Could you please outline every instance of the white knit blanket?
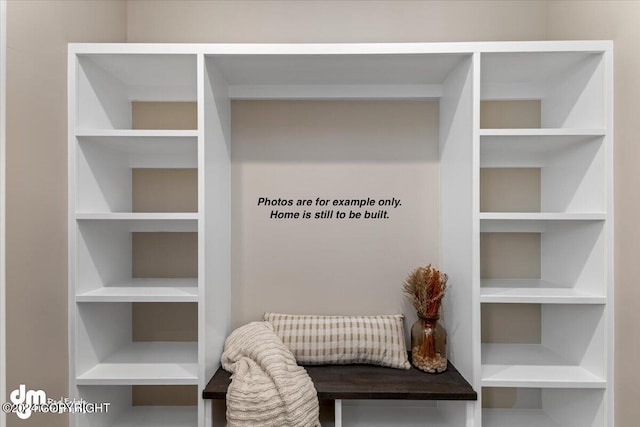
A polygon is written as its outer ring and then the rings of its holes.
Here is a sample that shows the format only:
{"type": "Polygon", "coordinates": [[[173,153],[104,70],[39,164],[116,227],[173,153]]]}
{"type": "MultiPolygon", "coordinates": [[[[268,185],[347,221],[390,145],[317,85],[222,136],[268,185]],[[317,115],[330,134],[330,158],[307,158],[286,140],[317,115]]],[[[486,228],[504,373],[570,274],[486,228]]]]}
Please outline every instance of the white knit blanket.
{"type": "Polygon", "coordinates": [[[267,322],[253,322],[237,329],[227,338],[221,361],[224,369],[232,373],[232,381],[227,391],[226,399],[227,405],[227,426],[234,427],[319,427],[319,410],[317,394],[312,381],[303,367],[298,366],[292,353],[274,332],[271,324],[267,322]]]}

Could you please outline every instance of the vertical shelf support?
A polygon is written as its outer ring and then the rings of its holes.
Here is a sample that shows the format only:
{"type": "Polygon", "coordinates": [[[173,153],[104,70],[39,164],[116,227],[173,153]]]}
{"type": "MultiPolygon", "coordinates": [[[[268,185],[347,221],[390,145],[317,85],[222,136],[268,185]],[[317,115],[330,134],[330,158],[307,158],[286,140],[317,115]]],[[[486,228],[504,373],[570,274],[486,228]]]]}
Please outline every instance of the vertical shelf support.
{"type": "Polygon", "coordinates": [[[475,114],[474,101],[474,84],[477,73],[477,54],[466,56],[449,75],[443,83],[443,95],[440,101],[441,227],[441,269],[447,272],[451,286],[447,293],[444,303],[445,320],[450,342],[449,357],[464,377],[476,387],[474,371],[479,364],[479,354],[474,338],[477,334],[479,293],[472,288],[474,277],[473,251],[474,241],[473,189],[469,184],[473,182],[474,160],[471,144],[473,137],[473,126],[475,114]]]}
{"type": "Polygon", "coordinates": [[[335,408],[335,417],[334,415],[335,421],[335,427],[342,427],[342,400],[340,399],[336,399],[334,404],[335,408]]]}
{"type": "MultiPolygon", "coordinates": [[[[231,158],[230,100],[228,96],[228,86],[212,59],[202,54],[198,54],[198,90],[199,102],[198,107],[199,141],[198,159],[199,169],[199,302],[199,389],[202,391],[219,366],[219,358],[222,353],[225,340],[231,331],[231,158]]],[[[200,417],[204,416],[200,409],[200,417]]],[[[201,407],[204,400],[200,400],[201,407]]]]}

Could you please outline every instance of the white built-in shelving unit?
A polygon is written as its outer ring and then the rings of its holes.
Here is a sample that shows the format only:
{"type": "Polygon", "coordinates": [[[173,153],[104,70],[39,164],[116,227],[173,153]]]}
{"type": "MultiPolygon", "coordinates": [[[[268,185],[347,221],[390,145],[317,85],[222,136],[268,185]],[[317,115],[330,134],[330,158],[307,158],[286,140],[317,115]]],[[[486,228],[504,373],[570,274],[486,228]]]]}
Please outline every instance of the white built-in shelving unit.
{"type": "MultiPolygon", "coordinates": [[[[201,390],[217,366],[224,338],[229,331],[229,156],[219,155],[228,148],[228,141],[222,132],[229,122],[207,127],[206,135],[203,108],[211,104],[214,95],[210,89],[205,94],[203,58],[192,49],[169,53],[144,49],[107,47],[108,52],[99,53],[89,46],[70,48],[69,65],[69,176],[70,305],[71,379],[72,395],[92,402],[112,402],[111,410],[106,414],[71,417],[76,426],[158,426],[175,427],[205,425],[204,405],[172,407],[132,406],[132,386],[152,385],[163,386],[191,385],[201,390]],[[198,277],[132,277],[132,233],[161,233],[190,232],[198,234],[198,277]],[[198,170],[198,207],[196,212],[133,212],[132,170],[136,168],[189,168],[198,170]],[[132,336],[132,304],[155,303],[196,303],[198,308],[198,340],[194,342],[136,342],[132,336]],[[199,115],[198,128],[191,130],[162,130],[132,129],[132,101],[189,101],[198,103],[199,115]],[[204,184],[206,175],[215,176],[217,183],[204,184]]],[[[219,117],[215,107],[207,111],[210,117],[219,117]]]]}
{"type": "Polygon", "coordinates": [[[483,387],[509,387],[538,393],[539,407],[534,409],[487,409],[482,412],[484,426],[613,426],[612,386],[612,244],[612,155],[611,48],[590,46],[576,51],[504,52],[487,52],[480,55],[480,100],[512,100],[533,99],[541,101],[541,129],[482,129],[476,125],[478,151],[475,172],[478,176],[480,168],[540,168],[540,212],[481,212],[478,204],[474,207],[480,232],[517,233],[540,233],[540,277],[536,279],[521,277],[495,279],[474,277],[480,280],[480,303],[519,304],[540,304],[541,343],[481,343],[479,383],[483,387]]]}
{"type": "Polygon", "coordinates": [[[71,44],[69,50],[69,278],[70,380],[71,396],[112,404],[109,413],[70,417],[74,427],[210,426],[210,406],[201,399],[197,407],[135,406],[131,404],[132,385],[195,385],[201,391],[218,366],[224,340],[230,331],[230,160],[230,101],[234,99],[373,99],[436,99],[440,101],[441,266],[454,284],[446,298],[446,321],[450,336],[449,358],[479,393],[484,387],[513,388],[536,404],[523,407],[482,409],[482,399],[476,402],[388,403],[383,405],[345,401],[336,411],[335,425],[351,427],[368,425],[449,427],[613,427],[612,110],[612,43],[598,41],[407,44],[259,44],[71,44]],[[132,232],[195,232],[198,237],[198,276],[177,278],[132,277],[132,232]],[[133,212],[131,170],[135,168],[197,168],[198,206],[197,212],[133,212]],[[480,168],[540,168],[540,210],[533,212],[485,212],[480,209],[480,168]],[[481,278],[481,233],[525,233],[540,233],[540,277],[481,278]],[[198,308],[198,342],[137,342],[132,339],[132,303],[196,303],[198,308]],[[480,331],[481,313],[484,304],[540,304],[540,343],[483,343],[480,331]],[[131,124],[131,101],[196,101],[198,126],[192,130],[137,130],[131,124]],[[480,127],[481,100],[541,100],[541,129],[484,129],[480,127]]]}

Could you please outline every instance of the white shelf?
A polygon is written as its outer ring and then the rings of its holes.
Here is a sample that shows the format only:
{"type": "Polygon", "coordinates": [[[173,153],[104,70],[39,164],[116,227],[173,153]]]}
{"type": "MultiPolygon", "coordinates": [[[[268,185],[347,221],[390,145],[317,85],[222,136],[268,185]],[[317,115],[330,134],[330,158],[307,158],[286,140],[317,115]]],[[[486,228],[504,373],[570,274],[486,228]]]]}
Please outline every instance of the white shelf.
{"type": "Polygon", "coordinates": [[[480,297],[482,303],[526,303],[549,304],[606,304],[606,296],[587,293],[568,287],[561,287],[556,284],[542,280],[536,279],[481,279],[480,297]]]}
{"type": "Polygon", "coordinates": [[[88,138],[101,138],[113,140],[118,139],[142,139],[151,138],[158,139],[169,138],[173,139],[182,138],[187,138],[192,139],[197,137],[199,133],[197,130],[167,130],[145,129],[76,129],[75,134],[77,137],[88,138]]]}
{"type": "Polygon", "coordinates": [[[175,385],[198,384],[197,343],[170,342],[134,342],[108,357],[76,378],[76,384],[81,385],[175,385]]]}
{"type": "Polygon", "coordinates": [[[233,99],[333,99],[436,98],[442,96],[442,85],[451,73],[468,54],[438,54],[424,55],[414,54],[392,55],[371,55],[363,53],[355,56],[339,55],[322,55],[318,56],[281,54],[276,57],[265,55],[228,55],[216,57],[215,64],[229,85],[229,97],[233,99]]]}
{"type": "Polygon", "coordinates": [[[606,80],[603,56],[600,52],[537,52],[533,53],[517,52],[481,53],[481,100],[511,100],[542,99],[541,123],[543,128],[597,128],[604,127],[606,99],[603,84],[606,80]]]}
{"type": "MultiPolygon", "coordinates": [[[[101,130],[76,130],[76,136],[78,141],[80,166],[79,184],[86,184],[95,180],[100,180],[99,184],[105,185],[106,181],[117,180],[122,168],[197,168],[198,131],[188,130],[101,130]],[[114,172],[108,172],[109,166],[114,172]]],[[[88,187],[85,191],[103,191],[102,187],[88,187]]]]}
{"type": "Polygon", "coordinates": [[[197,425],[197,407],[183,406],[139,406],[132,407],[120,415],[112,427],[193,427],[197,425]]]}
{"type": "MultiPolygon", "coordinates": [[[[554,192],[558,183],[569,180],[568,188],[572,189],[574,193],[586,187],[591,187],[595,184],[600,184],[597,188],[601,191],[602,184],[598,182],[600,170],[603,160],[603,149],[604,131],[599,130],[547,129],[493,129],[480,131],[480,168],[543,168],[542,171],[551,170],[547,191],[554,192]],[[585,182],[585,176],[590,178],[585,182]]],[[[588,188],[592,193],[594,188],[588,188]]]]}
{"type": "Polygon", "coordinates": [[[569,213],[527,212],[481,212],[479,216],[481,220],[521,221],[601,221],[606,219],[606,213],[569,213]]]}
{"type": "Polygon", "coordinates": [[[76,211],[83,213],[110,212],[132,212],[133,189],[133,170],[141,168],[172,169],[196,169],[198,165],[198,131],[164,130],[99,130],[95,131],[76,132],[80,135],[73,139],[71,149],[76,157],[76,211]]]}
{"type": "Polygon", "coordinates": [[[75,88],[76,96],[74,101],[78,108],[72,114],[76,119],[75,128],[88,129],[116,128],[131,129],[131,101],[197,101],[197,55],[135,54],[118,54],[102,55],[88,54],[77,56],[76,83],[75,88]]]}
{"type": "Polygon", "coordinates": [[[564,137],[579,136],[593,136],[593,137],[606,135],[606,129],[582,129],[560,128],[510,128],[508,129],[480,129],[479,134],[481,137],[488,136],[496,136],[505,137],[522,136],[545,137],[549,137],[560,136],[564,137]]]}
{"type": "Polygon", "coordinates": [[[545,413],[541,410],[537,409],[483,409],[482,413],[483,425],[485,427],[562,427],[554,421],[545,413]]]}
{"type": "Polygon", "coordinates": [[[178,221],[196,221],[198,218],[198,213],[142,213],[120,212],[106,212],[102,213],[76,213],[76,220],[97,220],[120,221],[145,221],[149,220],[178,221]]]}
{"type": "Polygon", "coordinates": [[[547,213],[586,214],[601,214],[606,212],[606,186],[603,177],[607,172],[605,133],[604,129],[499,129],[481,130],[480,147],[480,168],[534,168],[540,170],[540,212],[547,213]]]}
{"type": "Polygon", "coordinates": [[[121,212],[83,213],[76,213],[76,220],[82,225],[106,227],[103,232],[108,233],[114,232],[118,230],[125,230],[129,232],[196,232],[199,215],[198,213],[141,213],[121,212]]]}
{"type": "Polygon", "coordinates": [[[583,367],[569,364],[566,360],[542,345],[530,344],[492,344],[482,343],[482,386],[489,387],[536,387],[559,388],[606,388],[606,381],[602,378],[595,375],[583,367]]]}
{"type": "Polygon", "coordinates": [[[600,213],[536,213],[502,212],[482,212],[479,214],[480,224],[480,232],[535,233],[544,233],[548,231],[556,231],[564,229],[568,230],[578,227],[586,228],[597,227],[602,228],[602,224],[606,221],[606,214],[600,213]]]}
{"type": "Polygon", "coordinates": [[[76,302],[198,302],[198,279],[132,279],[129,282],[117,283],[102,287],[76,295],[76,302]]]}

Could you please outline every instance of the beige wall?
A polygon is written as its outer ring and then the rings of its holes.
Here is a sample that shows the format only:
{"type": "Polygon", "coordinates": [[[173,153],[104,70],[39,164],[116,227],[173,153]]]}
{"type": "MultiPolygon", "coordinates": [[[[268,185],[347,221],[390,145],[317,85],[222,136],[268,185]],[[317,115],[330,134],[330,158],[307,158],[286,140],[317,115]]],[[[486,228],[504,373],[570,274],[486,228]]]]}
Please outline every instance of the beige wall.
{"type": "MultiPolygon", "coordinates": [[[[12,389],[19,383],[37,386],[54,395],[67,395],[66,178],[66,43],[70,41],[199,42],[368,42],[555,39],[560,38],[615,39],[616,101],[615,189],[616,205],[616,426],[632,427],[640,417],[634,386],[639,379],[633,363],[640,357],[640,341],[633,335],[640,316],[636,308],[640,306],[640,291],[633,280],[640,275],[640,264],[633,259],[640,250],[640,226],[635,222],[640,202],[637,196],[638,171],[634,160],[640,158],[640,146],[634,142],[640,130],[637,116],[640,87],[635,81],[640,72],[640,55],[636,52],[640,41],[640,2],[518,1],[432,1],[339,1],[263,1],[249,2],[227,1],[104,1],[8,1],[7,249],[8,365],[7,388],[12,389]]],[[[10,418],[9,426],[62,426],[68,424],[64,416],[35,416],[25,422],[10,418]]]]}
{"type": "MultiPolygon", "coordinates": [[[[126,40],[126,3],[116,1],[26,1],[8,1],[7,112],[7,317],[7,389],[12,390],[20,383],[43,389],[53,397],[68,396],[67,301],[67,149],[66,79],[67,69],[66,43],[76,41],[121,42],[126,40]]],[[[67,416],[35,414],[23,422],[12,415],[7,417],[9,426],[57,427],[68,426],[67,416]]]]}
{"type": "Polygon", "coordinates": [[[129,42],[365,42],[406,42],[492,40],[539,40],[545,38],[546,7],[543,1],[448,1],[367,1],[351,0],[329,1],[319,0],[281,1],[165,1],[129,0],[127,11],[127,37],[129,42]]]}
{"type": "Polygon", "coordinates": [[[428,261],[439,264],[439,240],[438,102],[385,101],[315,102],[265,101],[261,102],[233,102],[232,107],[232,208],[233,215],[232,246],[232,318],[234,327],[260,318],[265,311],[305,314],[387,314],[406,313],[416,320],[401,291],[401,282],[412,269],[428,261]],[[401,206],[394,208],[321,207],[314,204],[317,199],[401,199],[401,206]],[[321,213],[326,210],[346,212],[346,219],[275,220],[268,218],[273,210],[321,213]],[[313,199],[313,205],[307,208],[256,206],[259,197],[291,199],[313,199]],[[347,219],[350,211],[364,215],[368,211],[376,213],[381,209],[387,211],[389,219],[347,219]]]}
{"type": "Polygon", "coordinates": [[[637,401],[637,384],[640,379],[636,365],[640,359],[640,340],[636,337],[640,321],[640,287],[637,282],[640,275],[640,264],[637,257],[640,252],[640,199],[638,189],[640,178],[638,163],[640,159],[640,144],[638,140],[640,133],[640,85],[637,80],[640,75],[640,28],[638,24],[640,16],[640,2],[615,1],[611,2],[588,2],[556,1],[548,3],[547,28],[549,39],[612,39],[614,43],[614,139],[615,257],[615,389],[616,425],[622,427],[637,425],[640,415],[640,406],[637,401]]]}

